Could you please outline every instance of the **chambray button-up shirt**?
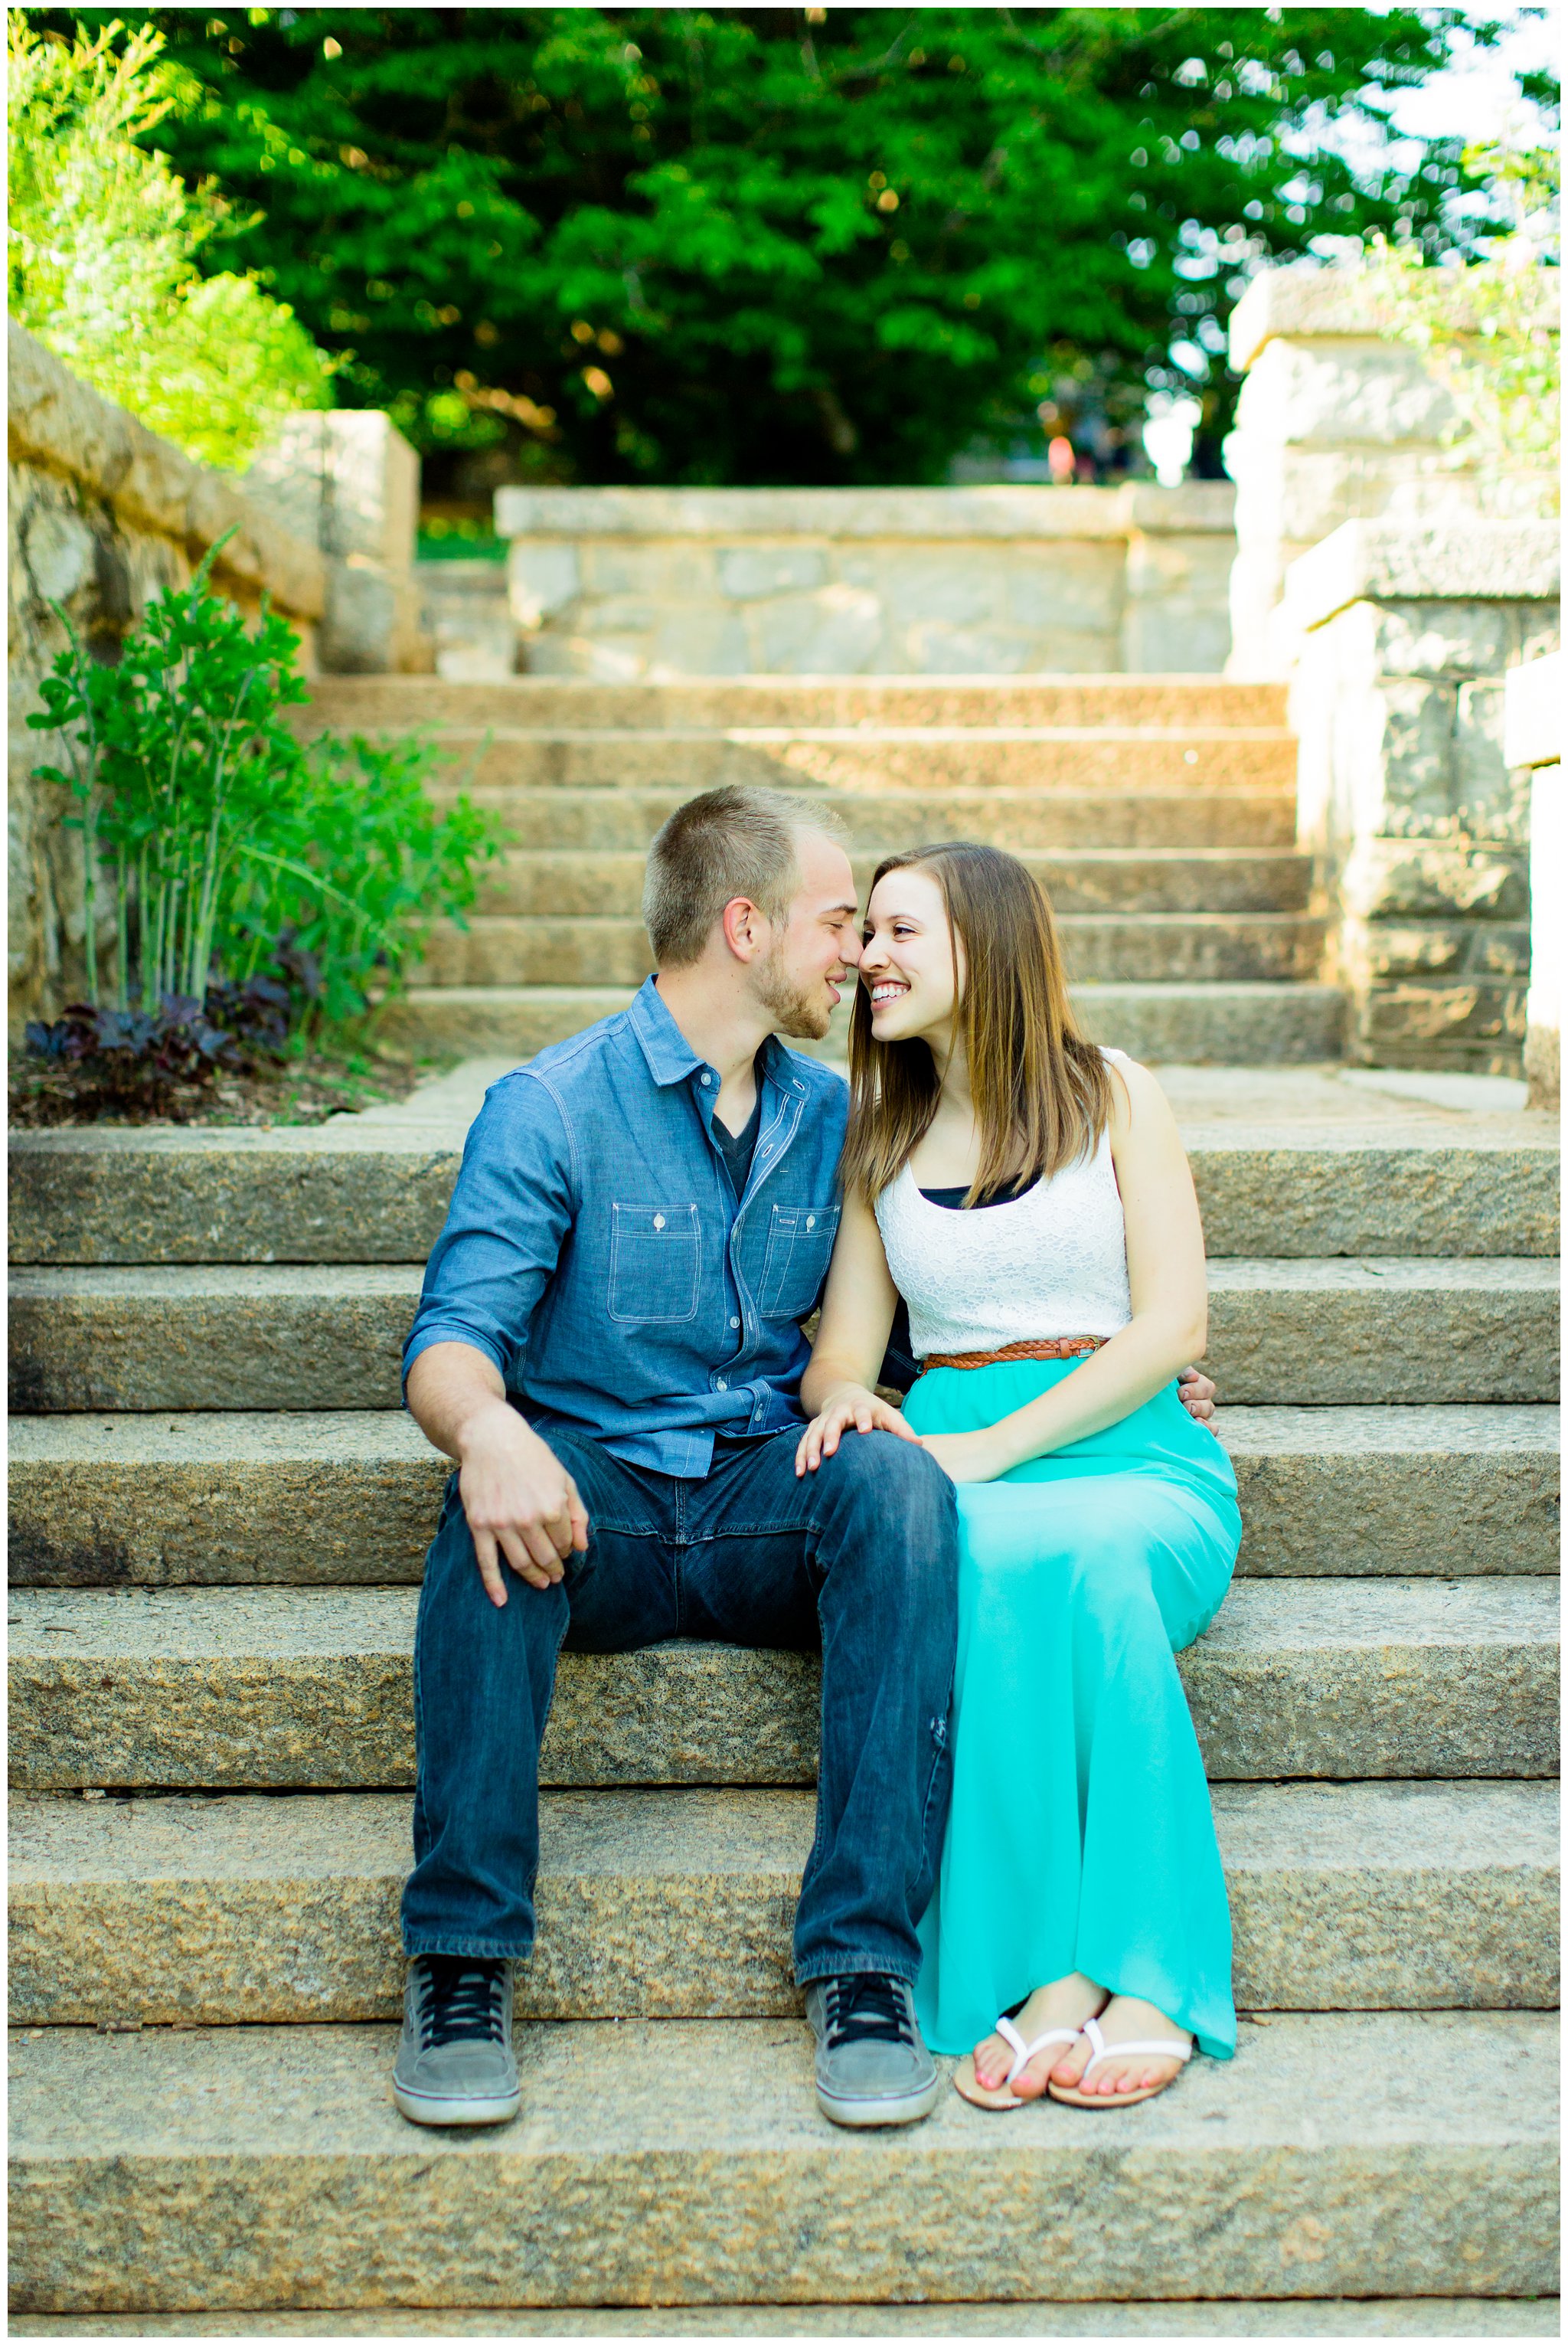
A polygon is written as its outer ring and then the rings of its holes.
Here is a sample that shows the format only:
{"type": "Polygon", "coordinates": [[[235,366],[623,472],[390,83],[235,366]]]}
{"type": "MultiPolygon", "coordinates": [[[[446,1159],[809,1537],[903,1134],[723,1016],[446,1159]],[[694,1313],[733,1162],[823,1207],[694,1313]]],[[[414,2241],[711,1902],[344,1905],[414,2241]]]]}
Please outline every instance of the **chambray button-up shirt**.
{"type": "Polygon", "coordinates": [[[769,1040],[758,1060],[763,1107],[745,1194],[737,1201],[711,1125],[721,1078],[693,1054],[649,979],[627,1010],[548,1050],[491,1088],[469,1136],[446,1223],[428,1264],[420,1307],[404,1351],[404,1372],[433,1343],[465,1342],[494,1361],[514,1402],[547,1440],[552,1426],[589,1433],[628,1462],[691,1479],[709,1472],[715,1436],[761,1436],[799,1424],[798,1386],[809,1352],[799,1325],[818,1304],[839,1217],[837,1172],[847,1113],[847,1087],[834,1071],[769,1040]]]}

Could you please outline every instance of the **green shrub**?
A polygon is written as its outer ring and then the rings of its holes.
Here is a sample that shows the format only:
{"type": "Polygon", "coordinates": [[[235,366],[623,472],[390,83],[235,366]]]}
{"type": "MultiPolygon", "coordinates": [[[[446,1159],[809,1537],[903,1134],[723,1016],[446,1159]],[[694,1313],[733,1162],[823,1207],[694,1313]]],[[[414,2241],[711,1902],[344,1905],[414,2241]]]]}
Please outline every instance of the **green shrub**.
{"type": "Polygon", "coordinates": [[[266,606],[255,630],[207,584],[215,547],[188,590],[154,600],[115,667],[92,661],[74,635],[41,686],[43,706],[27,725],[60,736],[66,763],[35,769],[67,793],[76,809],[65,820],[83,833],[82,884],[87,1006],[155,1017],[175,1001],[201,1009],[217,990],[279,967],[291,981],[303,1023],[356,1020],[401,989],[436,918],[463,919],[477,893],[477,867],[501,848],[501,827],[460,794],[443,815],[427,796],[438,753],[422,741],[300,740],[285,716],[309,694],[295,667],[298,636],[266,606]],[[100,919],[112,932],[109,971],[100,969],[100,919]]]}
{"type": "Polygon", "coordinates": [[[12,12],[8,19],[10,76],[8,303],[12,314],[96,388],[201,462],[241,469],[290,411],[331,406],[330,364],[288,307],[270,298],[251,275],[198,275],[197,255],[224,218],[211,195],[192,195],[162,157],[135,144],[176,107],[179,85],[159,60],[163,36],[150,30],[130,36],[116,55],[117,25],[74,43],[35,35],[12,12]]]}
{"type": "Polygon", "coordinates": [[[1556,258],[1538,230],[1550,220],[1560,194],[1560,168],[1553,149],[1467,149],[1466,169],[1492,181],[1491,195],[1514,211],[1512,231],[1483,240],[1482,257],[1469,266],[1434,264],[1417,244],[1373,240],[1365,268],[1375,314],[1385,333],[1420,350],[1453,401],[1456,417],[1449,439],[1456,463],[1477,462],[1492,482],[1522,472],[1540,473],[1542,501],[1553,502],[1560,452],[1560,334],[1552,316],[1559,274],[1540,265],[1556,258]]]}

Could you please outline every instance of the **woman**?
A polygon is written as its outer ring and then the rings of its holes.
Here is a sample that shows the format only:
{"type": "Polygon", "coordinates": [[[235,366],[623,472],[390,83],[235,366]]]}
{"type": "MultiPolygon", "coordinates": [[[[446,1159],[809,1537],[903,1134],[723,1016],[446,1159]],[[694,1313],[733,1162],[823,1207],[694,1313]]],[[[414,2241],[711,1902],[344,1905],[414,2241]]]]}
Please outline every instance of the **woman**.
{"type": "Polygon", "coordinates": [[[957,1483],[962,1544],[952,1806],[937,1887],[924,1921],[916,2010],[932,2047],[964,2055],[954,2081],[964,2097],[989,2108],[1013,2108],[1043,2094],[1093,2109],[1129,2105],[1166,2087],[1196,2046],[1220,2058],[1235,2049],[1229,1911],[1202,1762],[1173,1659],[1210,1620],[1228,1588],[1240,1534],[1234,1477],[1218,1441],[1181,1406],[1174,1378],[1207,1341],[1203,1244],[1193,1184],[1168,1103],[1147,1070],[1083,1041],[1071,1020],[1049,906],[1024,865],[999,850],[957,842],[889,858],[875,874],[851,1028],[852,1118],[844,1162],[845,1207],[803,1402],[811,1415],[796,1468],[811,1472],[848,1432],[882,1427],[921,1441],[957,1483]],[[871,1389],[901,1294],[924,1370],[902,1414],[871,1389]]]}

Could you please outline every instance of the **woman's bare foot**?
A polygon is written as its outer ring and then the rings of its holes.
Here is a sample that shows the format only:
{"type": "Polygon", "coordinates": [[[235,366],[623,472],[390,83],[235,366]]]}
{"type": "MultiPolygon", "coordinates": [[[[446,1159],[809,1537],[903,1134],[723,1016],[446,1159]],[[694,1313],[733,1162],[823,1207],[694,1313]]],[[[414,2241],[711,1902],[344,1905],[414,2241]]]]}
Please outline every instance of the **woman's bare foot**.
{"type": "MultiPolygon", "coordinates": [[[[976,2106],[1004,2109],[1043,2096],[1057,2046],[1046,2046],[1008,2086],[1005,2081],[1017,2056],[1015,2047],[994,2031],[960,2062],[954,2076],[955,2090],[976,2106]]],[[[1106,1991],[1083,1974],[1074,1974],[1035,1990],[1011,2023],[1027,2043],[1052,2027],[1080,2028],[1085,2019],[1098,2014],[1106,2005],[1106,1991]]]]}
{"type": "Polygon", "coordinates": [[[1178,2076],[1183,2063],[1176,2058],[1138,2054],[1120,2058],[1115,2056],[1115,2044],[1159,2039],[1190,2045],[1190,2035],[1148,2001],[1119,1995],[1112,1997],[1098,2015],[1108,2056],[1098,2061],[1089,2076],[1084,2075],[1093,2055],[1087,2041],[1066,2048],[1050,2071],[1050,2086],[1110,2105],[1159,2091],[1178,2076]]]}

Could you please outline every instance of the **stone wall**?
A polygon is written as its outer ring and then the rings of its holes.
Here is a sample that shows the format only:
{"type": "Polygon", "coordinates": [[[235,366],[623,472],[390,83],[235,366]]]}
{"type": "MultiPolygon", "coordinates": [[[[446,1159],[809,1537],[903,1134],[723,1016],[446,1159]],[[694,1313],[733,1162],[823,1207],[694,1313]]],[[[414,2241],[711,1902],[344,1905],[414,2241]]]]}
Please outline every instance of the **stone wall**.
{"type": "Polygon", "coordinates": [[[317,545],[327,558],[319,650],[321,667],[336,673],[429,672],[433,666],[433,645],[422,628],[420,597],[413,573],[420,502],[420,462],[415,451],[381,411],[304,412],[288,419],[275,440],[258,453],[244,477],[247,496],[269,509],[291,533],[317,545]]]}
{"type": "Polygon", "coordinates": [[[38,684],[66,640],[56,604],[97,659],[112,662],[152,596],[186,586],[209,547],[234,530],[212,573],[215,588],[253,614],[264,592],[301,636],[303,668],[430,666],[430,645],[410,623],[415,599],[410,571],[417,497],[417,459],[381,415],[303,416],[242,481],[195,462],[70,373],[38,340],[8,323],[9,550],[9,956],[11,1025],[59,1010],[79,978],[81,946],[79,834],[62,828],[60,792],[30,777],[37,764],[61,762],[51,736],[27,730],[25,718],[39,706],[38,684]]]}
{"type": "MultiPolygon", "coordinates": [[[[1248,678],[1286,677],[1300,647],[1282,600],[1290,565],[1348,521],[1361,519],[1442,523],[1476,513],[1504,518],[1553,512],[1555,483],[1544,473],[1484,472],[1475,450],[1449,444],[1457,416],[1450,395],[1417,350],[1381,335],[1361,274],[1354,269],[1296,267],[1260,274],[1237,305],[1230,320],[1230,363],[1246,376],[1225,460],[1237,487],[1235,515],[1238,548],[1230,594],[1233,631],[1229,673],[1248,678]]],[[[1559,299],[1554,270],[1541,272],[1542,313],[1554,318],[1559,299]]]]}
{"type": "Polygon", "coordinates": [[[1568,824],[1564,818],[1562,768],[1564,675],[1560,653],[1515,670],[1506,680],[1503,756],[1511,769],[1528,777],[1530,797],[1531,960],[1523,1061],[1532,1107],[1555,1111],[1560,1107],[1560,1037],[1564,948],[1564,919],[1568,908],[1568,824]]]}
{"type": "Polygon", "coordinates": [[[1529,966],[1530,775],[1510,769],[1502,737],[1504,674],[1556,645],[1560,564],[1555,523],[1474,519],[1459,527],[1348,523],[1288,572],[1283,613],[1300,647],[1291,684],[1290,717],[1300,739],[1298,811],[1300,840],[1314,853],[1319,902],[1333,917],[1327,975],[1349,992],[1348,1049],[1365,1062],[1518,1073],[1529,966]]]}
{"type": "Polygon", "coordinates": [[[533,673],[622,679],[742,674],[1013,674],[1043,671],[1219,672],[1229,651],[1228,587],[1234,546],[1229,484],[1196,484],[1173,490],[1138,482],[1116,489],[1024,487],[888,490],[501,490],[496,498],[497,531],[510,540],[510,603],[521,636],[519,665],[533,673]]]}

